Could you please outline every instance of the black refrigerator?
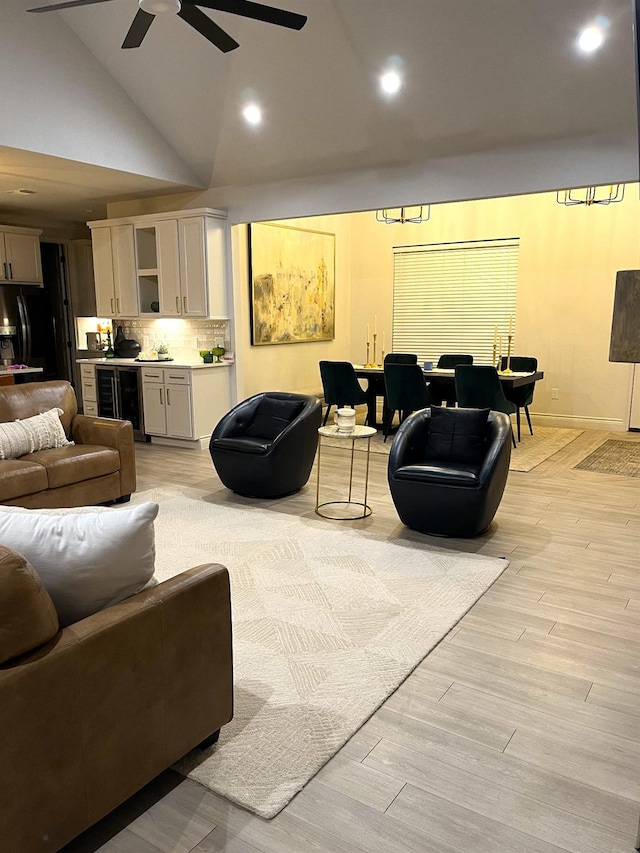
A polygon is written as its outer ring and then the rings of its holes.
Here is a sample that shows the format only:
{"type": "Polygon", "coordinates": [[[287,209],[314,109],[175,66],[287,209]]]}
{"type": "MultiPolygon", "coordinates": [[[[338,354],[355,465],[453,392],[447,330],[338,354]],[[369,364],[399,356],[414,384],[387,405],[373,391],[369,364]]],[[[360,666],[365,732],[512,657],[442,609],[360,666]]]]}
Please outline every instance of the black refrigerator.
{"type": "Polygon", "coordinates": [[[4,350],[0,350],[0,360],[11,353],[13,363],[44,368],[42,373],[21,375],[17,370],[14,375],[17,381],[37,381],[71,378],[70,322],[68,301],[66,297],[63,266],[60,262],[62,247],[56,244],[41,244],[44,286],[9,284],[0,283],[0,340],[5,343],[4,350]],[[10,335],[3,334],[3,329],[12,330],[10,335]]]}

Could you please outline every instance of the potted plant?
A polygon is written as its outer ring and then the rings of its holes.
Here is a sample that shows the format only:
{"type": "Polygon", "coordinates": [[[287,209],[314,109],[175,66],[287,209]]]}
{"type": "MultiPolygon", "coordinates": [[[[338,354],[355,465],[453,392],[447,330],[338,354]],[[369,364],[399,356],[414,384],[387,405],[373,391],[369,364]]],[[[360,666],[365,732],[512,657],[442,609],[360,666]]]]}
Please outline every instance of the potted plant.
{"type": "Polygon", "coordinates": [[[199,353],[202,358],[204,363],[213,363],[214,356],[212,350],[200,350],[199,353]]]}
{"type": "Polygon", "coordinates": [[[163,342],[157,346],[158,360],[171,360],[168,349],[168,345],[163,342]]]}

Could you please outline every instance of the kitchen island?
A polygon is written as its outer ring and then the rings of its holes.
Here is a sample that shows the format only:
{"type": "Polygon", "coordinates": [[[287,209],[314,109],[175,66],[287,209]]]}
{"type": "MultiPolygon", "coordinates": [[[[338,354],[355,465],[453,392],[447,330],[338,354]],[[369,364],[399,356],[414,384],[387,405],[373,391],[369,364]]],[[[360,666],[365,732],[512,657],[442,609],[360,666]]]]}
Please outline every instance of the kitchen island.
{"type": "Polygon", "coordinates": [[[230,364],[226,362],[204,364],[201,360],[168,360],[140,361],[130,358],[88,358],[77,360],[81,370],[83,408],[85,415],[121,417],[131,420],[140,437],[149,437],[151,442],[192,449],[207,448],[212,429],[231,407],[230,364]],[[133,371],[135,382],[130,380],[133,371]],[[126,382],[120,379],[126,375],[126,382]]]}

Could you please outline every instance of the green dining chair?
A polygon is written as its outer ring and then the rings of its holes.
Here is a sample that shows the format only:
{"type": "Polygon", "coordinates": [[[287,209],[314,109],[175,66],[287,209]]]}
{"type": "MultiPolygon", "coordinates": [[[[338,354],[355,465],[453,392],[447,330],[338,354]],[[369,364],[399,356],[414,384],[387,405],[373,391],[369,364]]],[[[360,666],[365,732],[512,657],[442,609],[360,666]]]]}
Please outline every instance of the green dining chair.
{"type": "Polygon", "coordinates": [[[384,440],[385,442],[391,430],[391,425],[395,412],[398,410],[401,424],[410,413],[432,406],[432,400],[426,385],[422,369],[416,364],[407,364],[388,362],[385,358],[384,369],[384,378],[387,403],[383,423],[384,440]]]}
{"type": "MultiPolygon", "coordinates": [[[[499,411],[509,415],[516,413],[517,406],[505,397],[496,368],[491,366],[457,365],[455,369],[455,382],[456,394],[459,406],[465,408],[488,408],[493,411],[499,411]]],[[[515,436],[512,429],[512,438],[513,446],[516,446],[515,436]]]]}
{"type": "MultiPolygon", "coordinates": [[[[505,397],[517,406],[516,416],[517,426],[517,436],[519,442],[521,437],[521,427],[520,410],[524,408],[527,421],[531,435],[534,434],[528,406],[532,404],[535,386],[535,382],[526,385],[504,390],[505,397]]],[[[515,372],[533,372],[537,371],[538,362],[536,357],[511,356],[510,361],[510,369],[515,372]]],[[[501,360],[501,371],[507,368],[508,358],[503,356],[501,360]]]]}

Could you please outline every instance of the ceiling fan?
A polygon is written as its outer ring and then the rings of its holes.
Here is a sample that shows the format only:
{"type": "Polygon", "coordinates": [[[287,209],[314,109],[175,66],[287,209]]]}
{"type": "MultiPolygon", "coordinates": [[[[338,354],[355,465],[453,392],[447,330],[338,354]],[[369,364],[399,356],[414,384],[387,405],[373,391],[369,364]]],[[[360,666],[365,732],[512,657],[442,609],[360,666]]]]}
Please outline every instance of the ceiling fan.
{"type": "MultiPolygon", "coordinates": [[[[138,0],[138,10],[121,47],[125,49],[136,48],[140,46],[157,14],[172,13],[176,14],[218,48],[225,53],[240,47],[237,42],[197,7],[226,12],[296,30],[301,30],[307,20],[306,16],[247,0],[138,0]]],[[[110,0],[64,0],[66,1],[27,10],[36,13],[45,12],[112,1],[110,0]]]]}

